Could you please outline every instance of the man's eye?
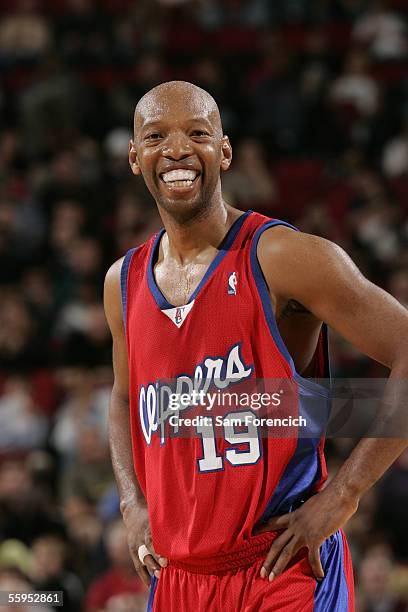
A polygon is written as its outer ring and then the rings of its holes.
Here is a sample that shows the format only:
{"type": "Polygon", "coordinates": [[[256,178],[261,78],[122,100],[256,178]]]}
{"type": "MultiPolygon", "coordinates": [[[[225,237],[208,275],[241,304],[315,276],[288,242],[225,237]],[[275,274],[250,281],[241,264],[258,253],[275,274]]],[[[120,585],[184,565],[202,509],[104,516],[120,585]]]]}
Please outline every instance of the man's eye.
{"type": "Polygon", "coordinates": [[[194,130],[191,135],[194,136],[198,137],[207,136],[209,135],[207,131],[203,130],[194,130]]]}
{"type": "Polygon", "coordinates": [[[153,133],[146,135],[145,140],[156,140],[162,137],[161,136],[161,135],[162,134],[154,132],[156,133],[153,133]]]}

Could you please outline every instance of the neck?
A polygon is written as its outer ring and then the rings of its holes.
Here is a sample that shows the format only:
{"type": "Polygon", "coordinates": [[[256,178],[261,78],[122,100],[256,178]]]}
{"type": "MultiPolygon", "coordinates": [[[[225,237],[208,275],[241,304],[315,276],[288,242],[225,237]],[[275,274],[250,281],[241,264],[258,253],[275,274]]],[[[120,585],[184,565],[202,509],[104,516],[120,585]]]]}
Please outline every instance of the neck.
{"type": "Polygon", "coordinates": [[[184,223],[177,220],[167,211],[159,206],[159,210],[167,235],[164,241],[163,248],[173,258],[177,260],[182,264],[192,261],[201,253],[210,248],[217,248],[236,219],[243,213],[231,207],[221,197],[215,201],[202,213],[184,223]]]}

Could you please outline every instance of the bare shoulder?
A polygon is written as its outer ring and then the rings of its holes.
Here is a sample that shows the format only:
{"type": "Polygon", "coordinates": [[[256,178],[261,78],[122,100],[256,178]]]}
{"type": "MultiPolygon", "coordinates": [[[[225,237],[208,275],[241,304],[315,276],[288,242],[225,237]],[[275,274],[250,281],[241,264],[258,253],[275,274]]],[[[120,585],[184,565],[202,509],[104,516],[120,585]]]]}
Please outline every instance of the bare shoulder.
{"type": "Polygon", "coordinates": [[[334,278],[340,278],[357,281],[362,284],[366,280],[347,254],[339,245],[318,236],[296,231],[285,226],[276,226],[265,231],[259,240],[257,253],[260,265],[271,288],[275,292],[289,298],[294,297],[292,292],[300,287],[320,288],[329,287],[334,278]]]}
{"type": "Polygon", "coordinates": [[[105,314],[112,332],[120,326],[122,321],[121,287],[121,272],[124,256],[112,264],[106,273],[104,287],[104,302],[105,314]]]}
{"type": "Polygon", "coordinates": [[[122,266],[125,258],[126,257],[122,257],[116,261],[111,265],[106,274],[105,279],[105,285],[109,286],[114,285],[119,282],[120,285],[120,278],[122,266]]]}
{"type": "Polygon", "coordinates": [[[314,235],[296,231],[286,226],[278,226],[267,229],[261,236],[258,245],[258,259],[272,258],[279,260],[282,264],[286,259],[291,265],[297,262],[307,265],[311,263],[315,263],[320,259],[330,259],[346,261],[348,257],[342,248],[338,245],[324,238],[314,235]]]}
{"type": "Polygon", "coordinates": [[[391,367],[398,354],[406,350],[406,339],[408,332],[408,315],[404,307],[390,295],[364,277],[357,267],[341,247],[325,239],[278,226],[265,231],[258,244],[258,259],[271,293],[278,300],[296,300],[317,318],[327,323],[362,352],[387,366],[391,367]]]}
{"type": "Polygon", "coordinates": [[[104,289],[105,297],[111,298],[112,297],[114,298],[120,288],[121,276],[121,271],[124,259],[124,256],[113,263],[108,270],[105,277],[104,289]]]}

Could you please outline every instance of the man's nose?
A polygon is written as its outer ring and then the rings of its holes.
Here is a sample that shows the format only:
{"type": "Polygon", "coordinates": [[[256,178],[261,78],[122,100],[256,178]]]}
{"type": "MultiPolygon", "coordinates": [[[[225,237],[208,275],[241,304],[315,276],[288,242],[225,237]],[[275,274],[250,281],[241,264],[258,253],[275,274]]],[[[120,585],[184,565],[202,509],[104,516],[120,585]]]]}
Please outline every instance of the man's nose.
{"type": "Polygon", "coordinates": [[[178,133],[168,137],[162,152],[165,157],[172,159],[177,161],[189,157],[192,153],[192,149],[188,139],[186,136],[180,133],[178,133]]]}

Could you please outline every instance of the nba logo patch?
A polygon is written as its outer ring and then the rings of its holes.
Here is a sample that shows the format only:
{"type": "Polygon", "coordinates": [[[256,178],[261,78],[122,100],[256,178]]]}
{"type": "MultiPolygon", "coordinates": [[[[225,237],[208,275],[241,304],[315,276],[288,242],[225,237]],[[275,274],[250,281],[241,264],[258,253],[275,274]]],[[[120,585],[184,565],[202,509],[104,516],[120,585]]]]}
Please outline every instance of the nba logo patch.
{"type": "Polygon", "coordinates": [[[181,324],[183,320],[183,316],[182,316],[184,308],[178,307],[177,309],[176,307],[175,320],[175,321],[177,325],[181,324]]]}
{"type": "Polygon", "coordinates": [[[188,315],[192,309],[194,304],[195,300],[194,300],[189,303],[183,306],[174,307],[167,309],[163,309],[162,312],[179,328],[182,326],[188,315]]]}
{"type": "Polygon", "coordinates": [[[232,295],[236,296],[237,292],[237,276],[236,272],[233,272],[229,274],[228,281],[228,295],[232,295]]]}

